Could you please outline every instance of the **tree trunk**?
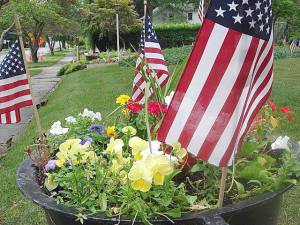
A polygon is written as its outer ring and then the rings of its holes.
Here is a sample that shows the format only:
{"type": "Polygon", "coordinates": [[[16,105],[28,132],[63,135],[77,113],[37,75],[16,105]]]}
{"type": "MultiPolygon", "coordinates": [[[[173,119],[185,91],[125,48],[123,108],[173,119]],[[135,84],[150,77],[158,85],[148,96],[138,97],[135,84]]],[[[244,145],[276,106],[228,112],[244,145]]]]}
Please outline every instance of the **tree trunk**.
{"type": "Polygon", "coordinates": [[[60,40],[59,42],[59,48],[61,52],[62,50],[62,44],[60,40]]]}
{"type": "Polygon", "coordinates": [[[49,36],[46,36],[46,41],[48,45],[50,50],[50,53],[53,57],[54,53],[54,46],[53,41],[55,44],[55,41],[51,40],[49,36]]]}
{"type": "Polygon", "coordinates": [[[66,49],[66,41],[64,40],[62,40],[62,48],[65,49],[66,49]]]}
{"type": "Polygon", "coordinates": [[[32,59],[33,64],[34,63],[38,63],[38,49],[36,49],[32,47],[30,47],[32,59]]]}

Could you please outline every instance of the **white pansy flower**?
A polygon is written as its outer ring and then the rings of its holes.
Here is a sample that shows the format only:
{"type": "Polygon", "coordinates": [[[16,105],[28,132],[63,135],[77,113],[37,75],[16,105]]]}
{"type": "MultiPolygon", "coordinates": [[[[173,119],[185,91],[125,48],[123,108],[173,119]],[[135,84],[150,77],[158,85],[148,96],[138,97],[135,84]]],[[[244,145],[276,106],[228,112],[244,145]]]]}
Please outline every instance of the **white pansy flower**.
{"type": "Polygon", "coordinates": [[[69,130],[68,128],[64,128],[61,126],[61,122],[60,121],[56,121],[58,122],[53,123],[49,132],[51,133],[49,134],[56,135],[61,135],[66,134],[69,130]]]}
{"type": "Polygon", "coordinates": [[[288,145],[288,143],[290,139],[288,136],[283,137],[281,136],[277,138],[275,142],[271,145],[272,149],[272,150],[281,149],[290,149],[288,145]]]}
{"type": "Polygon", "coordinates": [[[165,101],[168,107],[170,105],[175,93],[173,90],[168,97],[167,95],[165,98],[165,101]]]}
{"type": "Polygon", "coordinates": [[[94,122],[94,120],[98,120],[101,121],[102,119],[101,113],[99,112],[94,113],[94,112],[87,109],[84,109],[83,113],[81,114],[80,115],[84,117],[92,119],[94,122]]]}
{"type": "Polygon", "coordinates": [[[87,109],[84,109],[84,110],[82,114],[83,117],[85,117],[93,119],[94,116],[94,112],[87,109]]]}
{"type": "Polygon", "coordinates": [[[71,116],[70,116],[66,118],[65,117],[66,122],[70,124],[73,124],[77,122],[75,117],[71,116]]]}
{"type": "Polygon", "coordinates": [[[96,112],[94,115],[94,119],[101,121],[102,120],[102,116],[100,112],[96,112]]]}

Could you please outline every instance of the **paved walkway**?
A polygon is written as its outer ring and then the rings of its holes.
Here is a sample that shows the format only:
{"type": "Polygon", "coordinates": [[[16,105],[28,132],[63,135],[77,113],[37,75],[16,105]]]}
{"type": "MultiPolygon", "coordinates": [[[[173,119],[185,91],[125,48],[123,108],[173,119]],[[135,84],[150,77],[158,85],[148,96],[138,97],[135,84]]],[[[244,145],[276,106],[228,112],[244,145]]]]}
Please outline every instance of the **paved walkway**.
{"type": "MultiPolygon", "coordinates": [[[[56,76],[57,73],[62,66],[72,61],[74,58],[73,54],[69,54],[53,66],[43,68],[43,71],[38,75],[31,77],[32,89],[33,95],[38,106],[44,105],[46,103],[49,96],[57,86],[60,81],[60,78],[56,76]]],[[[10,147],[11,143],[15,141],[18,136],[24,129],[31,120],[33,115],[32,107],[27,107],[22,109],[21,110],[21,116],[22,120],[21,123],[13,125],[0,125],[0,158],[7,150],[10,147]]]]}

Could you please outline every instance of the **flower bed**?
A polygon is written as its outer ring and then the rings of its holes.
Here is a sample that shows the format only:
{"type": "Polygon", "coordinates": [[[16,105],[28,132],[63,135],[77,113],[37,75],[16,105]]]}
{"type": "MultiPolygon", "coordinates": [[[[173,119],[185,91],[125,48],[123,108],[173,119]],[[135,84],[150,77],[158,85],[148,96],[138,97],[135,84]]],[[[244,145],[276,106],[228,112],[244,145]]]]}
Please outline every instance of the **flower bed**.
{"type": "MultiPolygon", "coordinates": [[[[116,100],[118,107],[114,112],[102,119],[101,113],[96,113],[86,109],[76,117],[70,116],[63,123],[59,121],[53,124],[46,138],[38,139],[36,144],[31,146],[26,150],[39,170],[38,179],[44,190],[59,203],[77,209],[77,219],[82,222],[90,215],[105,213],[107,217],[117,217],[125,215],[133,219],[141,219],[145,224],[149,224],[151,219],[166,217],[170,219],[180,217],[184,214],[216,207],[219,188],[220,170],[192,157],[177,142],[172,146],[167,146],[155,140],[156,131],[172,97],[157,96],[148,103],[142,105],[132,101],[128,95],[121,95],[116,100]]],[[[290,138],[279,138],[270,146],[273,141],[272,132],[281,124],[293,119],[293,112],[287,108],[279,108],[270,100],[257,118],[246,138],[240,154],[230,171],[230,175],[227,180],[226,204],[230,204],[255,195],[262,193],[275,191],[290,184],[296,183],[300,173],[300,166],[297,156],[296,148],[291,146],[290,138]]]]}

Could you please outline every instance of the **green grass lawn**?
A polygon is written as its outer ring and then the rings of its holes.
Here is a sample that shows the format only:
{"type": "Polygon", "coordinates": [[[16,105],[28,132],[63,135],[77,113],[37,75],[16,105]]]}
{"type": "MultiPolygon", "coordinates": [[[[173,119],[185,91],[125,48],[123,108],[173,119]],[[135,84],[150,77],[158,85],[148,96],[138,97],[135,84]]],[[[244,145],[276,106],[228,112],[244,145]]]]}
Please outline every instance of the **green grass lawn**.
{"type": "Polygon", "coordinates": [[[30,76],[34,76],[40,74],[43,70],[40,68],[32,68],[34,69],[29,69],[29,72],[30,76]]]}
{"type": "MultiPolygon", "coordinates": [[[[132,84],[132,69],[111,65],[109,66],[76,72],[65,77],[57,90],[52,94],[47,105],[39,110],[42,122],[44,128],[48,128],[51,124],[59,119],[62,120],[67,116],[76,114],[80,112],[86,107],[96,111],[101,111],[104,117],[116,107],[115,103],[115,99],[119,94],[130,93],[130,89],[132,84]]],[[[18,165],[25,157],[23,151],[24,147],[32,143],[35,133],[34,124],[30,124],[18,141],[4,159],[0,160],[0,176],[1,180],[0,187],[0,225],[47,225],[42,210],[35,206],[21,195],[16,185],[15,175],[18,165]]],[[[299,105],[300,89],[300,59],[287,59],[276,62],[276,80],[274,86],[273,98],[280,104],[291,106],[294,110],[297,118],[291,125],[283,128],[282,135],[288,134],[300,140],[300,131],[299,127],[300,111],[299,105]]],[[[300,193],[300,186],[285,196],[284,207],[282,215],[282,225],[299,225],[300,193]]]]}
{"type": "Polygon", "coordinates": [[[60,60],[65,57],[66,54],[71,52],[72,50],[70,49],[66,49],[68,50],[56,51],[55,50],[55,54],[53,56],[49,53],[46,54],[45,57],[44,61],[36,63],[30,62],[28,62],[29,69],[30,68],[34,68],[47,67],[51,66],[55,64],[60,60]]]}

